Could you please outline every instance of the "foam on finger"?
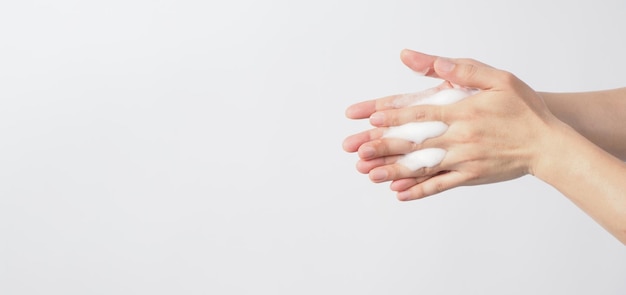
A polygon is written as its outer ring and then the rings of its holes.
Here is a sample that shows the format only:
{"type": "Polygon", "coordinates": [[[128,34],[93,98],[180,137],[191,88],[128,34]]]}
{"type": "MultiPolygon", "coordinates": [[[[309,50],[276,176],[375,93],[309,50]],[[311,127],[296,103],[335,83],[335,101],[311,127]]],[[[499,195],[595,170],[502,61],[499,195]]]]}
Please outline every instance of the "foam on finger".
{"type": "MultiPolygon", "coordinates": [[[[398,98],[393,104],[399,108],[420,105],[447,105],[455,103],[477,92],[476,90],[458,87],[439,90],[435,88],[413,94],[408,94],[398,98]]],[[[418,144],[429,138],[434,138],[442,135],[448,130],[448,125],[443,122],[437,121],[429,121],[427,122],[413,122],[398,126],[393,126],[388,129],[383,136],[385,138],[395,138],[407,140],[418,144]]],[[[400,158],[397,163],[404,166],[413,171],[426,167],[433,167],[441,163],[448,151],[440,148],[426,148],[409,153],[400,158]]]]}
{"type": "Polygon", "coordinates": [[[426,122],[413,122],[398,126],[391,127],[384,133],[383,138],[395,138],[407,140],[416,143],[422,143],[425,139],[430,138],[436,137],[442,135],[448,129],[448,125],[440,121],[430,121],[426,122]]]}
{"type": "Polygon", "coordinates": [[[402,165],[411,170],[414,171],[427,167],[429,168],[438,165],[444,158],[447,152],[446,150],[439,148],[427,148],[412,152],[403,156],[397,163],[402,165]]]}

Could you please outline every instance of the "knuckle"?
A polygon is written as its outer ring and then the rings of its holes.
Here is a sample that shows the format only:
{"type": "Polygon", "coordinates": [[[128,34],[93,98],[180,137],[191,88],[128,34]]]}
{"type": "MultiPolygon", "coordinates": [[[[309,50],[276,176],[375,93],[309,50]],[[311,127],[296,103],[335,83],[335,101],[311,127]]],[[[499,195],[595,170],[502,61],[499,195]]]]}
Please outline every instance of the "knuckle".
{"type": "Polygon", "coordinates": [[[411,116],[409,119],[416,122],[436,120],[437,121],[443,121],[445,108],[437,106],[431,105],[423,105],[414,108],[411,116]]]}
{"type": "Polygon", "coordinates": [[[410,151],[416,151],[422,149],[423,145],[424,144],[414,142],[410,142],[410,151]]]}
{"type": "Polygon", "coordinates": [[[511,85],[515,84],[518,79],[517,78],[513,73],[506,71],[501,71],[498,77],[499,82],[506,85],[511,85]]]}
{"type": "Polygon", "coordinates": [[[446,121],[446,111],[445,113],[446,108],[444,107],[439,107],[435,108],[437,116],[436,120],[441,121],[446,121]]]}
{"type": "Polygon", "coordinates": [[[415,177],[421,177],[431,175],[433,175],[438,171],[434,168],[436,167],[422,167],[414,172],[412,176],[415,177]]]}
{"type": "Polygon", "coordinates": [[[402,121],[401,116],[397,113],[393,113],[386,117],[388,117],[389,118],[387,123],[388,123],[389,126],[397,126],[402,125],[402,121]]]}
{"type": "Polygon", "coordinates": [[[439,193],[443,192],[447,190],[447,185],[443,182],[439,181],[435,183],[434,188],[435,193],[439,193]]]}
{"type": "Polygon", "coordinates": [[[414,108],[413,117],[412,119],[416,121],[423,121],[427,118],[427,114],[426,110],[422,107],[416,107],[418,108],[414,108]]]}
{"type": "Polygon", "coordinates": [[[471,79],[475,76],[478,71],[478,67],[472,64],[466,64],[465,66],[461,67],[461,69],[459,75],[464,78],[467,79],[471,79]]]}
{"type": "Polygon", "coordinates": [[[376,154],[379,155],[384,154],[388,151],[388,147],[385,139],[379,139],[375,141],[374,141],[372,145],[376,151],[376,154]]]}
{"type": "Polygon", "coordinates": [[[428,193],[425,186],[420,186],[418,190],[417,190],[415,194],[413,194],[413,199],[421,199],[426,197],[430,195],[428,193]]]}

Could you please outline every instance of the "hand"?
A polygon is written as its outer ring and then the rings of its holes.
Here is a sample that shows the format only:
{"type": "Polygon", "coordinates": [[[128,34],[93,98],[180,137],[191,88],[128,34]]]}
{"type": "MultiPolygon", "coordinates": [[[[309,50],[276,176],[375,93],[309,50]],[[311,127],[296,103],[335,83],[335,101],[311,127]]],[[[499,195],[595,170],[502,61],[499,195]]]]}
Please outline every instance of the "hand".
{"type": "MultiPolygon", "coordinates": [[[[462,86],[479,89],[478,93],[454,104],[441,106],[427,105],[404,107],[395,103],[403,96],[392,96],[356,104],[346,109],[346,115],[353,119],[370,118],[370,123],[377,128],[350,136],[344,142],[344,149],[349,152],[358,152],[360,160],[357,164],[357,171],[368,173],[373,182],[393,181],[390,189],[397,191],[399,200],[412,200],[435,194],[458,186],[483,184],[509,180],[531,173],[549,136],[551,127],[558,121],[549,111],[542,99],[535,91],[513,75],[470,59],[448,59],[405,50],[400,58],[412,70],[462,86]],[[416,121],[442,121],[450,127],[442,136],[429,139],[420,144],[382,137],[386,128],[416,121]],[[401,155],[417,150],[432,147],[447,149],[447,155],[438,166],[411,171],[396,162],[401,155]]],[[[445,82],[433,91],[451,86],[445,82]]]]}

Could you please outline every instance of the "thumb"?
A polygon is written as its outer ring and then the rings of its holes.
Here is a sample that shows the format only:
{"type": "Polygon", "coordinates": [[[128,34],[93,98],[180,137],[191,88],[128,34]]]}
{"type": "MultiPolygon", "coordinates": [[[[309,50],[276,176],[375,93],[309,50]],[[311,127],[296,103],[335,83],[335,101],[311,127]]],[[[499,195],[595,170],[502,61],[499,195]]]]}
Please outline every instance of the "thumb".
{"type": "Polygon", "coordinates": [[[416,73],[426,76],[429,76],[437,78],[436,74],[433,69],[433,63],[438,57],[407,49],[401,51],[400,56],[401,60],[405,65],[416,73]]]}
{"type": "Polygon", "coordinates": [[[485,90],[494,88],[496,84],[503,76],[504,72],[486,65],[476,62],[468,61],[461,59],[451,59],[440,57],[438,57],[434,63],[434,69],[438,76],[455,84],[467,87],[481,89],[485,90]]]}

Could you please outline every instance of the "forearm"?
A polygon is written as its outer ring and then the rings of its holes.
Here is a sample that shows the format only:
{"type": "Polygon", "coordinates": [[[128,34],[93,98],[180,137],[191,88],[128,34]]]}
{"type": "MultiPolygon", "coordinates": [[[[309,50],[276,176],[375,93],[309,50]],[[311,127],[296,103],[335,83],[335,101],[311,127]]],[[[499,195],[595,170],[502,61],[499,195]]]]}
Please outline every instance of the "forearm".
{"type": "Polygon", "coordinates": [[[626,128],[624,128],[624,119],[626,115],[626,88],[610,90],[578,93],[540,93],[552,113],[558,118],[569,125],[586,138],[606,151],[623,160],[626,160],[626,128]]]}
{"type": "Polygon", "coordinates": [[[556,188],[623,243],[626,245],[626,181],[626,164],[601,149],[564,124],[556,124],[545,138],[543,154],[539,156],[535,167],[531,173],[556,188]]]}
{"type": "Polygon", "coordinates": [[[415,71],[459,85],[480,90],[469,99],[448,105],[416,105],[405,108],[394,108],[395,96],[388,97],[353,105],[346,112],[349,117],[357,119],[367,118],[377,128],[350,136],[344,143],[344,148],[351,152],[360,152],[359,172],[368,173],[374,182],[393,181],[400,200],[413,200],[430,196],[455,187],[500,182],[530,173],[556,188],[622,242],[626,245],[626,164],[613,155],[626,159],[626,128],[622,128],[622,118],[626,110],[626,88],[599,92],[568,94],[544,93],[538,94],[527,85],[510,73],[486,66],[474,60],[441,58],[406,50],[402,54],[403,62],[415,71]],[[383,136],[389,128],[410,123],[431,121],[445,122],[448,127],[444,134],[418,143],[404,140],[389,140],[383,136]],[[398,155],[405,155],[420,150],[444,147],[446,151],[444,159],[435,165],[415,170],[398,163],[398,155]]]}

